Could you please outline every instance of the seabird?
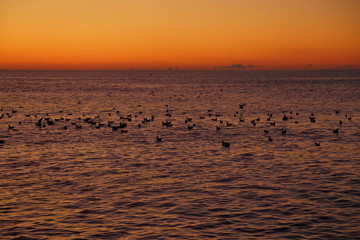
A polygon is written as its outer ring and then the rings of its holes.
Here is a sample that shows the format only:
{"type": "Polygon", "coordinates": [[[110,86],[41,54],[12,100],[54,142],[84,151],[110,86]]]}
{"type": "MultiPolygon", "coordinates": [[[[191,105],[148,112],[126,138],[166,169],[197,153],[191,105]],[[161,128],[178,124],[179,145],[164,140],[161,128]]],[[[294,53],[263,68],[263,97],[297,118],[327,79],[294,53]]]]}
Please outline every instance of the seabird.
{"type": "Polygon", "coordinates": [[[222,146],[226,148],[229,148],[230,146],[230,142],[225,142],[223,139],[222,141],[222,146]]]}

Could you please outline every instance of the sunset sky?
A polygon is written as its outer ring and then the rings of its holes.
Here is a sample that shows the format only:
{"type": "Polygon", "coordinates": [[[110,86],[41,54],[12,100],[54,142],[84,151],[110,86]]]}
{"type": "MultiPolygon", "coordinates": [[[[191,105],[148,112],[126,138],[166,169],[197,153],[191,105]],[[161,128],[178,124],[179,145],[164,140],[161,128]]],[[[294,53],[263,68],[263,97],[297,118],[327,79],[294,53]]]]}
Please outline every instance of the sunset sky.
{"type": "Polygon", "coordinates": [[[228,66],[236,64],[253,65],[261,69],[303,69],[360,67],[360,0],[176,0],[15,0],[0,0],[0,69],[165,69],[169,67],[178,67],[182,69],[212,69],[216,66],[228,66]]]}

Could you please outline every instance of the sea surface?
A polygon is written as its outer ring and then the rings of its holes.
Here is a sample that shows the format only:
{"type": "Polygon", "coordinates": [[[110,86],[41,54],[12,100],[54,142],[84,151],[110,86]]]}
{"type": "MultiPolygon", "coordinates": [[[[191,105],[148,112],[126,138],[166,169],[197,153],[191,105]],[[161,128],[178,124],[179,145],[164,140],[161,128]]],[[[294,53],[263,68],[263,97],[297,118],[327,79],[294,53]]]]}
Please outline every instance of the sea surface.
{"type": "Polygon", "coordinates": [[[0,70],[0,239],[28,240],[63,239],[251,239],[360,239],[360,70],[278,71],[22,71],[0,70]]]}

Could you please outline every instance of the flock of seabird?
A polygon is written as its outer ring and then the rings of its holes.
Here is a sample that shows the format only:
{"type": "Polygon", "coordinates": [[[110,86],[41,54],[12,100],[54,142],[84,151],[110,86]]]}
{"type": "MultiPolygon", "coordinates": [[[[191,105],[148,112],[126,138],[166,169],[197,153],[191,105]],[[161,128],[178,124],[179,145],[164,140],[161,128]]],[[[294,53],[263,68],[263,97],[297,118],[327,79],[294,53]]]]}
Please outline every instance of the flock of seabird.
{"type": "MultiPolygon", "coordinates": [[[[108,127],[113,131],[120,131],[124,133],[128,132],[127,127],[135,119],[137,119],[136,127],[140,128],[146,123],[155,121],[155,116],[144,117],[142,112],[140,110],[135,114],[129,114],[123,115],[114,107],[112,112],[107,112],[109,116],[115,116],[120,122],[115,123],[115,121],[102,122],[99,115],[93,117],[89,117],[84,114],[80,117],[74,118],[73,113],[69,112],[67,113],[63,110],[58,111],[59,114],[66,115],[61,117],[53,117],[47,113],[42,116],[35,114],[23,114],[25,118],[30,118],[34,119],[34,125],[38,128],[45,128],[48,126],[56,125],[61,122],[66,123],[61,125],[61,129],[68,130],[71,128],[81,130],[84,124],[90,125],[97,129],[108,127]]],[[[221,120],[221,113],[215,113],[212,109],[208,109],[205,115],[198,116],[199,119],[209,118],[214,122],[218,122],[214,131],[220,131],[223,125],[225,127],[233,126],[230,122],[221,120]]],[[[12,117],[17,114],[21,114],[19,109],[12,109],[9,111],[5,111],[2,107],[0,110],[0,121],[12,117]]],[[[239,104],[238,108],[241,109],[233,113],[233,117],[238,119],[239,122],[245,122],[243,114],[246,104],[239,104]]],[[[295,117],[301,115],[297,112],[290,111],[282,116],[282,121],[287,121],[291,119],[295,119],[294,123],[299,124],[295,117]]],[[[187,116],[184,120],[188,130],[192,130],[196,128],[196,124],[192,122],[193,118],[187,116]]],[[[273,114],[268,112],[265,119],[269,127],[274,126],[278,123],[272,120],[273,114]]],[[[165,105],[165,117],[172,118],[173,112],[168,105],[165,105]]],[[[248,121],[254,128],[261,120],[261,116],[248,121]]],[[[169,120],[161,121],[162,126],[167,127],[173,127],[173,122],[169,120]]],[[[269,134],[269,130],[265,128],[264,133],[270,143],[274,140],[269,134]]],[[[311,113],[308,120],[312,123],[316,123],[316,117],[314,113],[311,113]]],[[[222,147],[229,148],[231,144],[229,141],[221,140],[222,147]]],[[[7,128],[10,131],[18,131],[17,126],[8,124],[7,128]]],[[[333,134],[338,134],[340,130],[338,127],[332,130],[333,134]]],[[[163,137],[156,136],[155,141],[159,142],[163,141],[163,137]]],[[[350,115],[344,114],[345,118],[349,121],[353,120],[350,115]]],[[[287,129],[282,129],[280,134],[287,135],[287,129]]],[[[340,115],[340,110],[333,110],[336,115],[340,115]]],[[[342,125],[345,120],[339,120],[338,126],[342,125]]],[[[5,144],[6,140],[0,139],[0,144],[5,144]]],[[[315,146],[320,146],[320,142],[314,142],[315,146]]],[[[22,121],[18,121],[18,125],[22,125],[22,121]]]]}

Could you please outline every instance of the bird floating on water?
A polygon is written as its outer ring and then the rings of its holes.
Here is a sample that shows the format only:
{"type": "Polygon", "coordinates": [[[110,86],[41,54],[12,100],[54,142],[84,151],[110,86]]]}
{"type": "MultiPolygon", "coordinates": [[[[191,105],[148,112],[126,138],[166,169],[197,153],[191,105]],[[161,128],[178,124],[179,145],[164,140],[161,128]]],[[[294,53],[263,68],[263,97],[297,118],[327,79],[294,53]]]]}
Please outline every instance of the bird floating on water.
{"type": "Polygon", "coordinates": [[[192,125],[188,125],[188,130],[192,130],[196,125],[194,124],[192,125]]]}
{"type": "Polygon", "coordinates": [[[222,141],[222,146],[226,148],[229,148],[230,146],[230,142],[225,142],[223,139],[222,141]]]}

